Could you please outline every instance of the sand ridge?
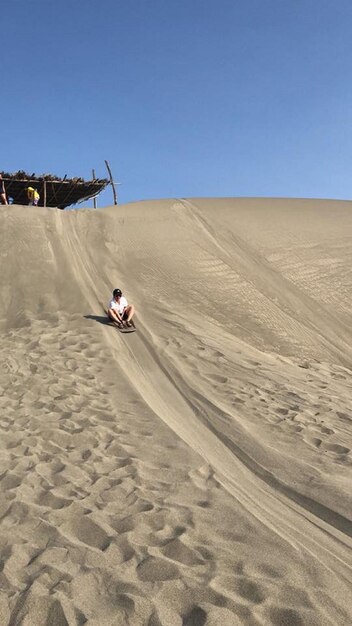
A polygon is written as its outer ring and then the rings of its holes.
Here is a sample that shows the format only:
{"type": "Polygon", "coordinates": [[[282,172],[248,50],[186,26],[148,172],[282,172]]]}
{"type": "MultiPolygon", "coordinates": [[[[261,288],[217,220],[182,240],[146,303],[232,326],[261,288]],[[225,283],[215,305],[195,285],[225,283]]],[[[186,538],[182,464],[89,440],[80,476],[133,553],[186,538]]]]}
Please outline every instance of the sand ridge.
{"type": "Polygon", "coordinates": [[[260,625],[345,624],[351,622],[351,460],[352,394],[350,310],[352,213],[348,202],[266,199],[170,199],[108,208],[66,212],[23,207],[2,207],[0,333],[0,494],[1,624],[110,626],[131,624],[152,626],[238,624],[260,625]],[[104,322],[103,309],[113,287],[121,286],[137,308],[138,332],[126,338],[104,322]]]}

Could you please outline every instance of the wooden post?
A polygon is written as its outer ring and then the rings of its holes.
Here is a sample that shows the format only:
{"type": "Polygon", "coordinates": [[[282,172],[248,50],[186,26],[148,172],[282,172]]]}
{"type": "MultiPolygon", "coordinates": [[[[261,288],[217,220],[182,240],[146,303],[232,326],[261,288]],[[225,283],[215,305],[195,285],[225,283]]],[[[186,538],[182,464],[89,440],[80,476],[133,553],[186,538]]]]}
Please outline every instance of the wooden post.
{"type": "MultiPolygon", "coordinates": [[[[95,209],[97,208],[96,195],[93,199],[93,205],[95,209]]],[[[95,180],[95,171],[96,170],[92,169],[92,173],[93,181],[95,180]]]]}
{"type": "Polygon", "coordinates": [[[118,203],[117,198],[117,194],[111,171],[109,164],[107,160],[105,160],[105,163],[109,174],[111,186],[112,186],[114,200],[114,204],[117,205],[118,203]]]}
{"type": "Polygon", "coordinates": [[[44,203],[44,207],[46,207],[46,198],[47,192],[46,185],[46,181],[44,178],[44,197],[43,199],[44,203]]]}

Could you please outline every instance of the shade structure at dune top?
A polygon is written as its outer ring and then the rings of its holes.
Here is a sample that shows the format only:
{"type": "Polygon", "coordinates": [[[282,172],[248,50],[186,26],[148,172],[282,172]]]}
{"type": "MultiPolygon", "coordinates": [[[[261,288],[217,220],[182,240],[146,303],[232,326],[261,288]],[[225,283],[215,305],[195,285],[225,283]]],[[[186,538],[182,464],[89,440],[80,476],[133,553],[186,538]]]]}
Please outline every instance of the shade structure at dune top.
{"type": "Polygon", "coordinates": [[[351,435],[352,431],[352,315],[350,310],[352,247],[352,202],[320,200],[205,198],[147,201],[103,209],[72,211],[14,206],[1,207],[0,271],[0,484],[1,624],[114,626],[118,625],[179,626],[204,625],[344,625],[352,623],[351,435]],[[124,336],[105,322],[104,307],[117,286],[136,307],[138,332],[124,336]]]}
{"type": "Polygon", "coordinates": [[[61,178],[49,174],[40,176],[26,174],[23,170],[13,174],[2,172],[1,174],[6,193],[7,199],[11,199],[11,203],[16,204],[28,205],[29,200],[28,195],[28,188],[35,189],[39,195],[38,206],[53,207],[64,209],[72,205],[86,201],[90,198],[95,198],[101,193],[110,182],[106,179],[96,179],[88,181],[78,177],[67,179],[67,177],[61,178]]]}

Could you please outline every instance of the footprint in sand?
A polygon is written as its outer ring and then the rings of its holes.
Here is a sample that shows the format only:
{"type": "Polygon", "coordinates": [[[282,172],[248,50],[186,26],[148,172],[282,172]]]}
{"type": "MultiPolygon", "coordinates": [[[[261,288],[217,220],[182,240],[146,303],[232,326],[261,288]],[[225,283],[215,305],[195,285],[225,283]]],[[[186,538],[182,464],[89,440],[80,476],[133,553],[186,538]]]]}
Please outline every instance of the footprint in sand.
{"type": "Polygon", "coordinates": [[[289,411],[289,410],[285,408],[280,407],[275,410],[275,411],[277,414],[285,416],[288,415],[289,411]]]}
{"type": "Polygon", "coordinates": [[[270,608],[270,623],[273,626],[304,626],[305,622],[297,611],[293,609],[279,608],[270,608]]]}
{"type": "Polygon", "coordinates": [[[239,404],[244,404],[245,402],[246,401],[238,397],[234,397],[236,398],[233,398],[232,405],[235,406],[239,404]]]}
{"type": "Polygon", "coordinates": [[[190,612],[183,618],[182,626],[204,626],[207,621],[207,611],[198,606],[192,608],[190,612]]]}
{"type": "Polygon", "coordinates": [[[349,453],[350,452],[350,448],[337,444],[325,444],[323,448],[329,452],[332,452],[339,455],[345,455],[349,453]]]}
{"type": "Polygon", "coordinates": [[[139,579],[146,582],[151,582],[162,581],[180,578],[180,572],[177,566],[170,562],[156,557],[148,557],[137,566],[137,574],[139,579]]]}
{"type": "Polygon", "coordinates": [[[322,426],[320,428],[320,432],[323,434],[330,435],[335,433],[335,431],[333,429],[322,426]]]}
{"type": "Polygon", "coordinates": [[[214,374],[210,376],[210,379],[214,382],[222,384],[224,384],[228,382],[228,378],[220,375],[214,374]]]}
{"type": "Polygon", "coordinates": [[[133,531],[135,528],[135,521],[133,517],[132,516],[128,516],[123,519],[110,522],[110,524],[115,531],[120,535],[124,534],[125,533],[133,531]]]}
{"type": "Polygon", "coordinates": [[[199,557],[195,551],[184,544],[180,539],[176,538],[165,545],[161,550],[162,554],[169,559],[190,567],[196,565],[203,563],[203,559],[199,558],[199,557]]]}
{"type": "Polygon", "coordinates": [[[352,417],[350,416],[346,413],[341,412],[337,411],[336,413],[340,420],[347,422],[352,422],[352,417]]]}
{"type": "Polygon", "coordinates": [[[50,491],[45,491],[36,497],[36,502],[38,505],[47,507],[55,510],[64,508],[68,506],[72,503],[71,499],[56,496],[50,491]]]}
{"type": "Polygon", "coordinates": [[[292,424],[288,424],[287,426],[289,427],[292,432],[296,432],[298,433],[302,431],[303,429],[303,427],[298,425],[292,424]]]}
{"type": "Polygon", "coordinates": [[[79,519],[75,519],[68,523],[66,527],[68,534],[79,540],[81,542],[91,547],[99,549],[103,551],[106,550],[111,540],[103,528],[88,517],[80,517],[79,519]]]}
{"type": "Polygon", "coordinates": [[[267,563],[263,563],[258,566],[259,573],[263,574],[269,578],[280,578],[283,574],[278,570],[273,567],[266,564],[267,563]]]}
{"type": "Polygon", "coordinates": [[[346,380],[346,376],[342,375],[343,374],[338,374],[332,373],[332,375],[331,375],[333,379],[338,380],[346,380]]]}
{"type": "Polygon", "coordinates": [[[263,586],[253,581],[250,578],[245,577],[239,578],[234,581],[234,589],[241,597],[250,602],[254,604],[259,604],[263,602],[266,598],[266,594],[263,586]]]}
{"type": "Polygon", "coordinates": [[[0,483],[0,488],[3,492],[4,491],[16,488],[20,485],[22,481],[21,477],[16,475],[16,474],[7,473],[2,479],[0,483]]]}
{"type": "Polygon", "coordinates": [[[304,441],[309,444],[315,447],[315,448],[319,448],[321,446],[322,442],[323,441],[319,438],[315,437],[311,437],[307,436],[308,437],[304,437],[304,441]]]}

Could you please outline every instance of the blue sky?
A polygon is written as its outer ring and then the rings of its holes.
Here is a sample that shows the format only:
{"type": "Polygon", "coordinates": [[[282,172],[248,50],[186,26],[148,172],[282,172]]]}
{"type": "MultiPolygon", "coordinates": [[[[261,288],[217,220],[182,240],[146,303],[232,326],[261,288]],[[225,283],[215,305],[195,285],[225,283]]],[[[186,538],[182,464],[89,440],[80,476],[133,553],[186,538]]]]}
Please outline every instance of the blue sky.
{"type": "MultiPolygon", "coordinates": [[[[92,167],[101,178],[106,176],[104,158],[109,160],[115,179],[122,183],[118,190],[122,202],[150,198],[204,196],[269,196],[350,198],[352,194],[352,2],[347,0],[179,0],[8,0],[1,8],[2,87],[1,92],[2,129],[0,170],[77,175],[90,179],[92,167]]],[[[111,192],[102,194],[100,204],[111,204],[111,192]]]]}

